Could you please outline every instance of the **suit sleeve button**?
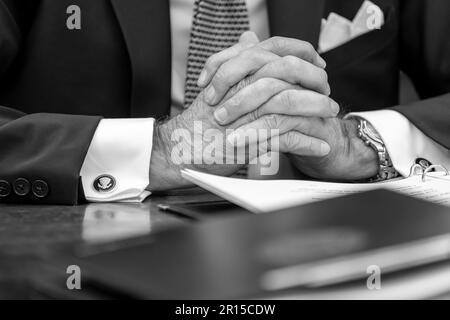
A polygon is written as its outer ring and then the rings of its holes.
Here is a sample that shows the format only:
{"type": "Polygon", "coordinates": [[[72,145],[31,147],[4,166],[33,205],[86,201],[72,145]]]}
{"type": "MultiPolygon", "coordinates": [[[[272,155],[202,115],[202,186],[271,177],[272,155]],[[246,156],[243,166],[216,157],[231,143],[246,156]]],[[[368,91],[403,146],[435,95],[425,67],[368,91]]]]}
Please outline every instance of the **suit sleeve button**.
{"type": "Polygon", "coordinates": [[[11,186],[9,182],[4,180],[0,180],[0,198],[8,197],[10,195],[11,191],[11,186]]]}
{"type": "Polygon", "coordinates": [[[34,180],[32,187],[32,191],[35,196],[39,198],[44,198],[48,195],[49,191],[49,189],[48,184],[44,181],[40,180],[36,180],[35,182],[34,180]]]}
{"type": "Polygon", "coordinates": [[[23,178],[19,178],[14,181],[13,186],[14,192],[19,196],[25,196],[29,194],[30,190],[30,182],[27,180],[23,178]]]}

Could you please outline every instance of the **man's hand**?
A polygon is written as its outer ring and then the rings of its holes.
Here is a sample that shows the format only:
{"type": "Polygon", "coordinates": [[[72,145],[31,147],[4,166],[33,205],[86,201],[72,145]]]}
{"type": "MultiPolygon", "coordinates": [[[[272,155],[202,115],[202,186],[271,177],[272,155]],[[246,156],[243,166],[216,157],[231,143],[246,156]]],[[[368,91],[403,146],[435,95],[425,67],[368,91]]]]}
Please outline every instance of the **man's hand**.
{"type": "Polygon", "coordinates": [[[305,118],[299,125],[298,129],[306,134],[314,136],[324,140],[331,146],[331,151],[328,155],[321,158],[316,158],[293,155],[291,155],[291,159],[294,165],[303,173],[313,178],[332,181],[355,181],[367,179],[374,177],[378,171],[378,158],[376,152],[370,147],[365,144],[362,139],[358,137],[357,132],[358,121],[353,119],[344,120],[340,119],[335,119],[305,118]]]}
{"type": "Polygon", "coordinates": [[[291,154],[294,163],[304,173],[315,178],[330,180],[359,180],[375,176],[378,170],[377,157],[374,150],[364,144],[357,134],[357,123],[353,120],[342,120],[334,117],[339,113],[339,105],[328,97],[330,90],[327,81],[327,76],[324,70],[325,63],[309,44],[295,39],[275,37],[252,46],[232,48],[227,52],[210,57],[199,81],[199,85],[205,86],[209,104],[215,104],[222,97],[226,95],[216,108],[215,113],[216,121],[223,125],[233,124],[238,145],[247,143],[238,136],[248,136],[247,131],[257,128],[278,128],[281,135],[296,132],[315,137],[327,142],[332,150],[324,156],[316,157],[303,154],[295,146],[303,146],[301,140],[291,141],[291,148],[286,152],[291,154]],[[243,74],[254,80],[252,84],[235,93],[228,87],[243,74]],[[291,83],[295,87],[284,87],[276,82],[291,83]],[[327,114],[327,110],[333,110],[333,115],[327,114]],[[318,111],[323,116],[314,116],[318,111]],[[209,95],[210,90],[215,93],[209,95]]]}
{"type": "MultiPolygon", "coordinates": [[[[291,134],[296,125],[296,117],[313,117],[318,114],[324,118],[337,116],[339,112],[339,105],[329,97],[330,89],[324,61],[309,43],[295,39],[275,37],[259,43],[255,41],[240,43],[209,58],[199,80],[199,85],[205,87],[205,101],[215,108],[214,116],[217,122],[222,125],[230,125],[234,128],[238,128],[244,125],[244,132],[254,128],[265,129],[279,129],[282,134],[291,134]],[[240,81],[243,77],[247,77],[244,87],[238,85],[231,88],[236,82],[240,81]]],[[[248,32],[242,36],[252,37],[252,33],[248,32]]],[[[301,146],[303,141],[297,141],[301,146]]]]}
{"type": "MultiPolygon", "coordinates": [[[[218,143],[223,145],[222,163],[229,163],[228,155],[233,153],[235,146],[227,137],[227,129],[235,129],[245,124],[259,130],[267,132],[270,147],[272,129],[281,129],[277,151],[294,153],[303,156],[322,157],[329,153],[330,148],[326,142],[291,129],[295,125],[295,117],[335,117],[339,110],[338,105],[328,97],[329,89],[326,73],[323,69],[325,64],[311,46],[301,41],[290,41],[280,37],[260,44],[253,33],[245,33],[239,44],[212,57],[207,64],[207,68],[212,65],[219,69],[214,72],[204,71],[199,80],[206,88],[185,112],[165,123],[156,127],[150,172],[150,190],[162,190],[183,186],[183,180],[179,172],[183,168],[193,168],[220,175],[231,175],[243,165],[235,164],[212,164],[207,154],[192,145],[195,140],[202,141],[204,146],[212,143],[210,136],[203,134],[208,130],[214,130],[222,133],[224,140],[218,143]],[[173,160],[173,150],[181,142],[173,140],[174,134],[181,133],[185,138],[185,150],[192,151],[191,159],[197,159],[196,163],[175,164],[173,160]],[[277,53],[298,55],[280,57],[277,53]],[[219,103],[219,107],[212,108],[210,104],[219,103]],[[285,48],[283,43],[293,44],[285,48]],[[258,55],[258,59],[253,59],[254,54],[258,55]],[[195,130],[201,125],[201,131],[195,130]],[[245,55],[240,54],[248,49],[245,55]],[[226,72],[222,74],[223,67],[226,72]]],[[[248,148],[244,151],[258,151],[253,154],[245,154],[246,163],[262,154],[258,148],[248,148]]],[[[263,141],[249,141],[259,146],[263,141]]]]}
{"type": "MultiPolygon", "coordinates": [[[[300,40],[280,37],[275,37],[259,43],[244,40],[232,47],[210,57],[207,61],[198,81],[199,86],[205,88],[205,99],[208,104],[215,105],[221,101],[229,90],[243,79],[250,75],[254,81],[264,78],[272,78],[279,79],[322,94],[329,95],[330,91],[327,74],[324,69],[326,65],[325,61],[320,57],[311,44],[300,40]]],[[[251,31],[241,36],[245,39],[257,37],[251,31]]]]}
{"type": "MultiPolygon", "coordinates": [[[[261,151],[265,153],[270,150],[260,150],[260,146],[265,141],[251,141],[247,147],[239,150],[245,150],[245,155],[236,155],[235,144],[230,141],[227,129],[236,129],[238,122],[225,126],[218,124],[213,116],[214,110],[205,101],[203,91],[190,107],[183,113],[165,123],[156,126],[154,130],[153,148],[150,167],[150,191],[166,190],[185,186],[186,182],[181,178],[180,169],[188,168],[225,176],[233,174],[242,167],[242,163],[238,163],[234,157],[245,158],[246,163],[261,155],[261,151]],[[198,159],[195,163],[191,162],[179,164],[175,161],[178,155],[173,151],[181,144],[183,149],[192,153],[187,157],[193,160],[198,159]],[[204,149],[212,144],[218,145],[222,154],[214,154],[214,159],[222,159],[219,164],[211,163],[210,155],[204,149]],[[223,140],[219,141],[205,133],[211,130],[220,133],[223,140]],[[198,148],[194,145],[196,141],[201,142],[202,148],[198,148]],[[183,137],[177,141],[176,137],[183,137]],[[231,154],[234,159],[229,159],[231,154]]],[[[321,157],[329,153],[330,149],[327,143],[317,138],[308,136],[298,131],[285,130],[279,137],[279,145],[276,150],[280,152],[295,152],[296,154],[314,157],[321,157]]],[[[318,116],[335,115],[329,103],[322,108],[315,110],[307,110],[308,114],[318,116]]],[[[268,126],[255,127],[254,129],[261,129],[267,133],[267,140],[271,140],[270,131],[274,125],[271,121],[268,126]]],[[[270,118],[283,118],[288,116],[274,115],[270,118]]],[[[269,149],[272,144],[268,143],[269,149]]],[[[244,86],[244,83],[237,86],[244,86]]]]}

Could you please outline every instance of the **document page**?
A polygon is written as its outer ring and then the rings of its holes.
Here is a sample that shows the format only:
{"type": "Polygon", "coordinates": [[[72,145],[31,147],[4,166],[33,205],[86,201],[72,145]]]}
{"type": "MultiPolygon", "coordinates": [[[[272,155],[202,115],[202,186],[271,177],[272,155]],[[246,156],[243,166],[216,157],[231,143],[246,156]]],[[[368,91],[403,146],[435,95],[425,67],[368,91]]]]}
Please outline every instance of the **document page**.
{"type": "Polygon", "coordinates": [[[182,170],[183,177],[197,185],[227,200],[243,207],[255,213],[263,213],[342,196],[379,189],[386,189],[439,204],[450,206],[450,177],[445,177],[441,173],[431,174],[427,176],[424,183],[421,176],[416,176],[379,183],[356,184],[346,183],[333,183],[297,180],[266,180],[262,181],[227,178],[198,172],[191,170],[182,170]]]}

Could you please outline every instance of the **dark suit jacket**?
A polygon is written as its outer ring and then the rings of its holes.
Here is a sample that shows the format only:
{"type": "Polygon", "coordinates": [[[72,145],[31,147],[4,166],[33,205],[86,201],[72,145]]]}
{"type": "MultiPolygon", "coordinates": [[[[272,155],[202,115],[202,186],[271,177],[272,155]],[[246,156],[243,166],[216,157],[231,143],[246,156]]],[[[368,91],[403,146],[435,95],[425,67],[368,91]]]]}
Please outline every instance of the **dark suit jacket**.
{"type": "MultiPolygon", "coordinates": [[[[101,117],[162,117],[168,114],[170,105],[171,45],[169,13],[169,0],[0,0],[0,106],[0,142],[0,180],[13,186],[15,179],[24,178],[32,183],[38,179],[46,182],[49,189],[41,199],[31,191],[25,196],[18,196],[12,190],[8,196],[0,197],[0,202],[76,204],[83,196],[79,181],[79,173],[91,140],[101,117]],[[73,4],[80,6],[82,11],[82,30],[68,30],[66,26],[67,7],[73,4]]],[[[422,99],[431,99],[405,106],[396,107],[430,137],[450,149],[450,2],[446,0],[374,0],[385,12],[387,20],[383,29],[367,34],[325,54],[334,98],[354,111],[388,108],[398,105],[398,72],[401,68],[412,78],[422,99]]],[[[364,0],[267,0],[271,33],[306,40],[317,46],[321,19],[332,11],[352,19],[364,0]]],[[[9,192],[3,183],[3,194],[9,192]]]]}

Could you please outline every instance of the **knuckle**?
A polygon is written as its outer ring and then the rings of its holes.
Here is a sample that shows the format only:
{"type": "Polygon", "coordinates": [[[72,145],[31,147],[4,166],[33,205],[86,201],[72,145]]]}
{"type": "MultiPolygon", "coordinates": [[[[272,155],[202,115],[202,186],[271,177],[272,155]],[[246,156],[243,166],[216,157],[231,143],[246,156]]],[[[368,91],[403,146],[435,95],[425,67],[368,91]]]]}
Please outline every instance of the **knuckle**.
{"type": "Polygon", "coordinates": [[[304,79],[310,79],[311,83],[314,83],[314,89],[321,88],[327,84],[328,82],[328,75],[326,71],[315,66],[307,64],[303,69],[302,72],[304,76],[304,79]]]}
{"type": "Polygon", "coordinates": [[[292,55],[288,55],[284,57],[283,58],[284,62],[285,62],[287,67],[298,67],[300,63],[300,59],[292,55]]]}
{"type": "Polygon", "coordinates": [[[255,76],[249,76],[235,84],[231,87],[230,92],[231,95],[235,95],[238,92],[255,82],[254,77],[255,76]]]}
{"type": "Polygon", "coordinates": [[[256,51],[255,48],[252,47],[244,50],[240,52],[238,56],[239,56],[240,59],[247,60],[254,58],[254,57],[257,53],[257,49],[256,51]]]}
{"type": "Polygon", "coordinates": [[[297,57],[293,56],[287,56],[284,58],[286,62],[285,63],[286,72],[290,72],[289,73],[294,75],[295,74],[299,75],[305,72],[305,64],[303,60],[297,57]]]}
{"type": "Polygon", "coordinates": [[[304,41],[303,40],[303,45],[306,53],[312,57],[314,57],[316,53],[316,51],[314,47],[311,43],[304,41]]]}
{"type": "Polygon", "coordinates": [[[253,122],[260,118],[262,115],[262,113],[259,107],[258,109],[257,109],[253,111],[248,114],[248,119],[249,117],[250,122],[253,122]]]}
{"type": "Polygon", "coordinates": [[[205,68],[210,71],[214,69],[218,66],[219,59],[217,54],[214,54],[207,59],[205,63],[205,68]]]}
{"type": "Polygon", "coordinates": [[[258,79],[255,83],[255,87],[256,86],[258,92],[260,92],[264,90],[267,90],[271,86],[273,81],[272,80],[271,78],[260,78],[262,79],[258,79]]]}
{"type": "Polygon", "coordinates": [[[317,97],[319,105],[322,106],[329,108],[331,107],[331,101],[327,96],[323,95],[318,95],[317,97]]]}
{"type": "Polygon", "coordinates": [[[244,49],[244,50],[240,52],[237,56],[238,59],[248,59],[250,55],[249,51],[251,50],[247,49],[244,49]]]}
{"type": "Polygon", "coordinates": [[[274,47],[274,48],[279,49],[284,49],[286,47],[287,43],[287,42],[286,38],[278,36],[272,38],[272,43],[274,47]]]}
{"type": "Polygon", "coordinates": [[[305,140],[305,150],[306,150],[312,153],[314,150],[314,144],[312,139],[310,138],[306,138],[308,139],[302,139],[305,140]]]}
{"type": "Polygon", "coordinates": [[[282,37],[280,36],[274,36],[270,38],[270,41],[274,44],[282,39],[282,37]]]}
{"type": "Polygon", "coordinates": [[[239,98],[235,96],[234,96],[227,101],[226,105],[226,109],[231,112],[235,111],[233,110],[238,110],[240,106],[241,102],[239,98]]]}
{"type": "Polygon", "coordinates": [[[308,137],[305,136],[299,137],[297,135],[296,140],[293,145],[298,150],[305,153],[311,153],[312,149],[313,151],[313,146],[312,139],[308,137]]]}
{"type": "Polygon", "coordinates": [[[280,94],[281,104],[289,108],[295,107],[295,101],[294,92],[291,90],[285,90],[287,91],[284,91],[280,94]]]}
{"type": "MultiPolygon", "coordinates": [[[[237,55],[243,51],[251,45],[247,42],[240,42],[231,47],[231,49],[233,54],[237,55]]],[[[243,33],[241,36],[241,40],[244,36],[244,35],[243,33]]]]}
{"type": "Polygon", "coordinates": [[[278,74],[279,70],[282,70],[286,68],[285,66],[285,62],[280,58],[278,58],[274,60],[269,62],[260,69],[260,74],[262,74],[264,76],[271,76],[274,74],[278,74]]]}
{"type": "Polygon", "coordinates": [[[314,46],[309,42],[301,40],[298,40],[298,50],[301,58],[302,58],[308,61],[313,61],[317,54],[317,52],[314,46]]]}
{"type": "Polygon", "coordinates": [[[213,82],[215,87],[218,88],[218,87],[222,87],[225,82],[226,84],[227,77],[228,79],[227,73],[226,66],[221,66],[216,72],[213,82]]]}
{"type": "Polygon", "coordinates": [[[273,102],[274,103],[276,107],[278,107],[284,104],[283,92],[281,92],[279,93],[272,98],[273,102]]]}
{"type": "Polygon", "coordinates": [[[299,141],[298,137],[296,133],[291,131],[292,132],[288,132],[286,136],[286,143],[288,147],[292,149],[292,148],[297,147],[298,147],[299,141]]]}
{"type": "Polygon", "coordinates": [[[323,69],[319,69],[319,79],[320,79],[322,83],[328,83],[328,73],[324,70],[323,69]]]}
{"type": "Polygon", "coordinates": [[[258,108],[252,112],[254,117],[255,117],[255,120],[258,119],[264,115],[262,114],[264,114],[262,109],[260,108],[258,108]]]}
{"type": "Polygon", "coordinates": [[[269,114],[271,115],[267,115],[262,118],[266,127],[267,128],[271,129],[275,129],[279,128],[279,118],[278,116],[274,114],[269,114]]]}

